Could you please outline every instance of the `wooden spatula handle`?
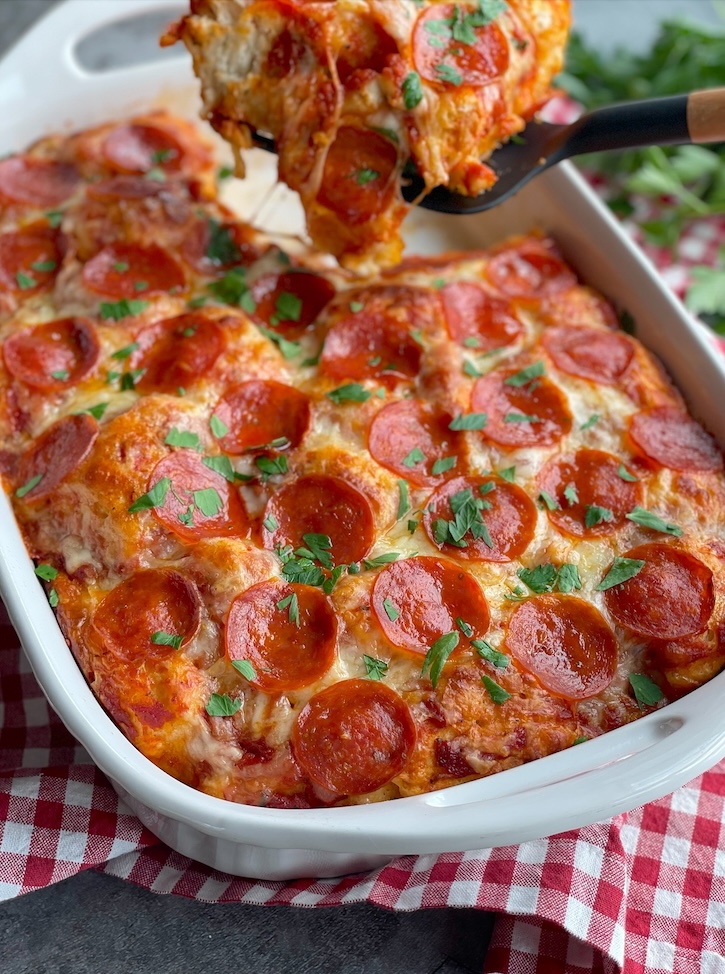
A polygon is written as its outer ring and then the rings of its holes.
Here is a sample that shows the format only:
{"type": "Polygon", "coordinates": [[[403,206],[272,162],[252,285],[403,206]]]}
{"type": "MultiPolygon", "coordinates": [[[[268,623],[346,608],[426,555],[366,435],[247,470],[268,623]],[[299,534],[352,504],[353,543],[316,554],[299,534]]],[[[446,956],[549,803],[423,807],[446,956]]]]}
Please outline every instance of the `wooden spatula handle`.
{"type": "Polygon", "coordinates": [[[694,92],[689,95],[687,107],[687,124],[691,139],[693,143],[703,143],[725,141],[725,87],[694,92]]]}

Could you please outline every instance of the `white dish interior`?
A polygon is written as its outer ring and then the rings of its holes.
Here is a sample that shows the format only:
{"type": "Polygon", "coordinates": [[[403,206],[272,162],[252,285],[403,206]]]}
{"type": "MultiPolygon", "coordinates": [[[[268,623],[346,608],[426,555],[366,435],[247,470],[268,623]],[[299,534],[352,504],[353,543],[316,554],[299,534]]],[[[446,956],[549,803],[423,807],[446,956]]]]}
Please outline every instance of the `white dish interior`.
{"type": "MultiPolygon", "coordinates": [[[[725,673],[663,710],[581,746],[487,778],[428,794],[377,805],[305,810],[276,810],[237,805],[196,792],[155,767],[132,746],[96,701],[64,641],[27,556],[6,496],[0,497],[0,591],[38,679],[56,712],[147,826],[174,849],[231,874],[270,879],[338,875],[379,866],[394,855],[469,850],[512,844],[588,824],[663,796],[725,757],[725,726],[721,718],[725,673]]],[[[638,337],[664,361],[698,418],[725,445],[725,413],[718,408],[725,395],[725,366],[717,352],[572,168],[565,164],[541,177],[507,204],[475,217],[441,217],[419,209],[410,215],[405,233],[409,251],[421,253],[483,247],[508,235],[540,226],[553,234],[582,278],[634,315],[638,337]]],[[[197,119],[196,86],[187,57],[96,75],[81,70],[73,53],[79,41],[98,27],[129,16],[128,0],[67,0],[37,25],[0,65],[1,153],[20,150],[46,132],[80,128],[158,106],[197,119]]],[[[257,151],[250,163],[248,181],[235,185],[230,199],[240,215],[273,232],[302,231],[300,203],[283,187],[275,187],[275,159],[257,151]]],[[[133,14],[168,9],[170,19],[181,9],[178,0],[135,0],[133,14]]]]}

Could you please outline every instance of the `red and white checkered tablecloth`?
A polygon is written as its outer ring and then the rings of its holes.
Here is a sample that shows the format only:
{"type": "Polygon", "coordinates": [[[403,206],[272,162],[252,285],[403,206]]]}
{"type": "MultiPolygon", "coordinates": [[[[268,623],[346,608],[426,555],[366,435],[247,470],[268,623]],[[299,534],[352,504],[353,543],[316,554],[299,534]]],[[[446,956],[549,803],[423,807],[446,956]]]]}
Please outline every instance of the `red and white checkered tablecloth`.
{"type": "MultiPolygon", "coordinates": [[[[131,813],[46,703],[0,607],[0,899],[10,899],[94,867],[158,893],[173,893],[206,901],[315,907],[367,902],[400,911],[442,907],[465,907],[497,912],[498,917],[483,974],[703,974],[725,974],[725,762],[668,797],[603,823],[517,846],[468,853],[400,858],[373,873],[332,880],[301,880],[289,883],[238,879],[196,863],[164,847],[131,813]]],[[[725,243],[725,217],[701,222],[684,239],[676,265],[669,254],[646,248],[673,289],[682,295],[691,263],[714,263],[721,243],[725,243]]]]}

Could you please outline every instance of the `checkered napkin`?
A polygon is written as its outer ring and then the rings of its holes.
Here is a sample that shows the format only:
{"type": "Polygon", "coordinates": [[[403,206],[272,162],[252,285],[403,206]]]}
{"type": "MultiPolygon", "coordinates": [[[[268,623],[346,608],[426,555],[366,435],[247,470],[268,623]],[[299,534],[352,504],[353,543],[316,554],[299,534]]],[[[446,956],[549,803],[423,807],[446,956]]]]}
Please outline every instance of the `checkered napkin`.
{"type": "MultiPolygon", "coordinates": [[[[241,880],[198,864],[163,846],[130,812],[47,704],[0,606],[0,899],[9,899],[94,867],[158,893],[173,893],[210,902],[239,902],[262,905],[331,906],[364,901],[400,911],[440,907],[469,907],[499,913],[483,974],[700,974],[725,974],[725,762],[668,797],[603,823],[517,846],[467,853],[400,858],[373,873],[323,881],[269,882],[241,880]]],[[[725,239],[725,219],[711,219],[690,230],[675,264],[670,254],[649,248],[649,254],[674,290],[681,295],[688,283],[688,267],[695,263],[712,263],[725,239]]]]}

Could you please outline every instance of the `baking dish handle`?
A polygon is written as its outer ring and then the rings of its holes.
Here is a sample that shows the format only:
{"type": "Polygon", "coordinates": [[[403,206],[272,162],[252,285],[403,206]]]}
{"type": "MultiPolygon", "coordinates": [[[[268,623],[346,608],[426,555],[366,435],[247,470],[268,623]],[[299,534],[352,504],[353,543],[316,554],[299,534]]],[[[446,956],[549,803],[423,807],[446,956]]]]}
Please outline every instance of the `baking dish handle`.
{"type": "Polygon", "coordinates": [[[169,20],[186,5],[178,0],[84,0],[65,0],[42,18],[12,47],[2,60],[2,78],[0,82],[0,105],[4,100],[2,91],[8,91],[7,97],[17,98],[17,79],[32,79],[37,88],[36,95],[41,95],[47,84],[46,78],[62,76],[66,83],[75,81],[86,84],[93,76],[82,67],[76,56],[77,45],[91,33],[114,23],[165,10],[169,11],[169,20]]]}

